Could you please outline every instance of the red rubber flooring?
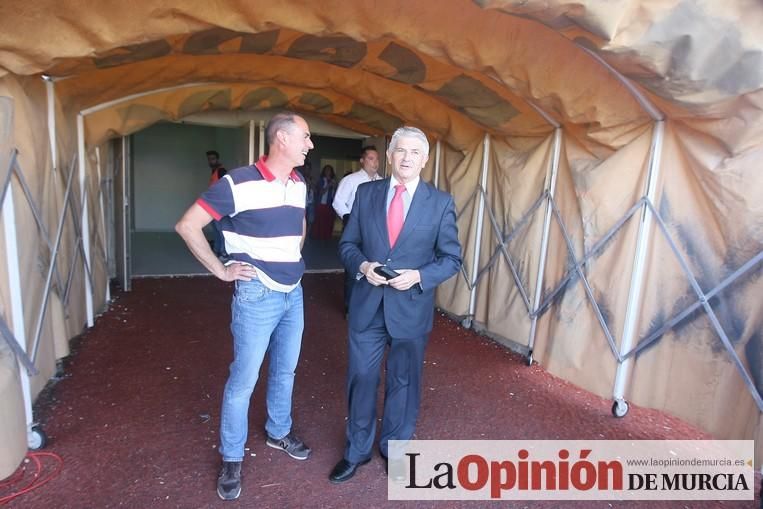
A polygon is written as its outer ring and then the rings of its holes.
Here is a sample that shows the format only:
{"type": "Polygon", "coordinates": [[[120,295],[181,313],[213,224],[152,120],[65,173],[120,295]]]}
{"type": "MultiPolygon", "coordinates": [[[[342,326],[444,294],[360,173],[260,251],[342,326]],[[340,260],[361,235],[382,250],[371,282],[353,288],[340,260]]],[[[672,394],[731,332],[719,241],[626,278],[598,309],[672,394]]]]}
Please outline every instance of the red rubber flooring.
{"type": "MultiPolygon", "coordinates": [[[[378,456],[344,485],[330,485],[326,476],[342,455],[345,411],[346,324],[341,313],[341,275],[311,275],[305,277],[306,327],[294,395],[295,430],[313,449],[313,457],[300,463],[264,445],[264,383],[258,385],[251,407],[251,431],[243,473],[243,492],[238,502],[222,503],[214,492],[219,460],[216,450],[220,401],[232,350],[228,326],[230,286],[209,277],[135,280],[133,292],[118,295],[112,306],[76,344],[76,352],[66,362],[66,376],[39,399],[37,412],[51,441],[47,449],[64,457],[62,473],[49,483],[13,501],[8,507],[39,508],[89,508],[112,507],[148,508],[255,507],[262,508],[429,507],[594,508],[627,507],[679,508],[688,507],[757,508],[760,502],[497,502],[388,502],[384,469],[378,456]]],[[[527,367],[518,355],[439,316],[427,350],[424,378],[424,393],[417,434],[420,439],[696,439],[710,437],[683,422],[656,411],[632,407],[626,419],[614,419],[610,413],[610,403],[546,373],[539,366],[527,367]]]]}

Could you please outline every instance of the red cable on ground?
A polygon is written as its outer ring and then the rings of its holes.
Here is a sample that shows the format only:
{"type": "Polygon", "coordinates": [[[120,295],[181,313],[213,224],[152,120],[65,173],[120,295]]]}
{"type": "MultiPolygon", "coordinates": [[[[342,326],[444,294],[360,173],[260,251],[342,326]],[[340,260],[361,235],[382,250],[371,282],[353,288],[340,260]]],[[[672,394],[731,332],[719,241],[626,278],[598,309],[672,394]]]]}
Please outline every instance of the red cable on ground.
{"type": "Polygon", "coordinates": [[[11,477],[0,484],[0,489],[4,489],[11,488],[25,478],[25,473],[29,464],[33,461],[37,470],[33,475],[30,483],[8,495],[0,495],[0,505],[4,505],[12,500],[36,489],[50,481],[59,475],[63,467],[63,459],[57,454],[50,452],[31,452],[27,454],[27,459],[22,466],[11,477]],[[41,457],[53,458],[57,463],[55,470],[42,478],[43,468],[41,457]]]}

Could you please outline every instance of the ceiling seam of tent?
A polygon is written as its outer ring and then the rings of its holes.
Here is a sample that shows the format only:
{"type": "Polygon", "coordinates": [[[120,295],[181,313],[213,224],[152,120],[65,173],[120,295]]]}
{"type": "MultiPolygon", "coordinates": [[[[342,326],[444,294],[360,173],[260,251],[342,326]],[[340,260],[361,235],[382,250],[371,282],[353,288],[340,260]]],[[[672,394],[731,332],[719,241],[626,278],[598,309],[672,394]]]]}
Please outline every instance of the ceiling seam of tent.
{"type": "Polygon", "coordinates": [[[570,41],[577,47],[582,50],[610,72],[623,85],[639,104],[653,120],[658,121],[664,120],[664,114],[627,78],[595,52],[576,42],[570,41]]]}
{"type": "MultiPolygon", "coordinates": [[[[664,120],[664,114],[629,80],[610,64],[603,59],[600,55],[580,44],[564,36],[545,23],[539,20],[534,20],[545,29],[549,29],[557,35],[574,46],[582,50],[613,75],[626,89],[629,93],[639,104],[654,121],[664,120]]],[[[523,99],[529,104],[534,107],[539,114],[556,127],[557,126],[545,112],[541,110],[530,100],[506,87],[511,93],[523,99]]],[[[515,14],[503,11],[506,16],[521,18],[515,14]]]]}
{"type": "MultiPolygon", "coordinates": [[[[591,56],[625,86],[628,91],[654,120],[658,120],[663,117],[662,113],[626,78],[605,61],[598,55],[573,41],[569,41],[591,56]]],[[[224,85],[218,82],[205,82],[201,83],[186,84],[182,86],[165,87],[117,99],[85,109],[81,113],[87,114],[107,108],[113,104],[118,104],[127,100],[181,88],[204,85],[224,85]]],[[[501,83],[503,89],[511,96],[521,100],[531,108],[553,128],[560,128],[561,124],[533,101],[515,90],[501,83]]],[[[496,131],[468,116],[463,116],[483,132],[497,134],[496,131]]],[[[444,101],[438,100],[455,114],[460,111],[444,101]]],[[[385,76],[376,76],[385,80],[385,76]]],[[[467,70],[459,67],[462,72],[467,70]]],[[[437,97],[432,98],[438,101],[437,97]]],[[[500,134],[507,135],[505,132],[500,134]]]]}
{"type": "MultiPolygon", "coordinates": [[[[216,86],[224,87],[230,85],[230,83],[218,82],[195,82],[144,91],[139,93],[129,95],[114,99],[83,109],[79,113],[83,118],[91,114],[106,110],[112,107],[140,98],[188,88],[216,86]]],[[[349,99],[355,101],[355,98],[341,94],[349,99]]],[[[250,83],[234,83],[237,84],[247,85],[250,83]]],[[[364,125],[368,125],[361,122],[359,122],[364,125]]],[[[308,86],[303,88],[309,89],[308,86]]]]}
{"type": "MultiPolygon", "coordinates": [[[[172,91],[201,86],[219,86],[224,87],[229,85],[229,83],[217,82],[195,82],[167,87],[163,87],[138,93],[107,101],[84,109],[78,113],[84,117],[105,110],[120,104],[144,97],[150,96],[172,91]]],[[[247,86],[248,83],[241,83],[247,86]]],[[[367,135],[369,133],[363,133],[367,135]]]]}
{"type": "MultiPolygon", "coordinates": [[[[211,86],[219,86],[223,87],[233,85],[257,85],[253,82],[193,82],[148,90],[103,102],[80,110],[79,114],[85,116],[102,111],[123,103],[140,98],[188,88],[211,86]]],[[[494,133],[485,126],[446,103],[435,97],[431,97],[432,100],[444,105],[450,112],[450,114],[457,115],[480,131],[494,133]]],[[[302,85],[296,85],[285,83],[280,84],[299,89],[314,90],[313,87],[302,85]]],[[[351,96],[341,93],[341,95],[355,102],[366,104],[361,98],[351,96]]],[[[438,133],[435,139],[440,139],[443,137],[438,133]]],[[[538,113],[545,118],[544,113],[538,113]]]]}
{"type": "MultiPolygon", "coordinates": [[[[89,115],[100,112],[121,104],[140,98],[188,88],[217,86],[224,87],[231,85],[231,83],[219,82],[194,82],[167,87],[163,87],[138,93],[107,101],[81,110],[77,116],[83,119],[89,115]]],[[[367,135],[373,135],[374,129],[370,126],[362,122],[358,122],[358,126],[353,127],[358,132],[367,135]],[[361,125],[372,129],[370,131],[363,131],[361,125]]],[[[341,95],[355,102],[355,98],[341,94],[341,95]]],[[[244,82],[233,84],[249,85],[250,83],[244,82]]],[[[329,115],[326,120],[333,123],[330,118],[333,115],[329,115]]],[[[316,112],[305,111],[305,113],[310,113],[317,114],[316,112]]],[[[309,87],[302,87],[308,90],[309,87]]]]}
{"type": "MultiPolygon", "coordinates": [[[[502,91],[501,98],[511,105],[512,99],[516,99],[526,104],[541,117],[546,123],[555,128],[560,125],[552,116],[542,109],[529,98],[525,97],[522,93],[507,85],[502,81],[497,81],[499,87],[502,91]]],[[[433,94],[429,93],[425,90],[421,90],[420,92],[443,105],[451,111],[461,116],[483,132],[490,132],[491,134],[510,135],[509,133],[502,132],[483,123],[462,112],[459,108],[442,99],[433,94]]],[[[465,75],[473,79],[477,79],[474,75],[473,71],[460,66],[454,65],[440,59],[432,55],[427,55],[443,65],[452,67],[465,75]]],[[[400,84],[400,83],[385,76],[370,71],[366,69],[356,69],[364,73],[367,73],[382,80],[400,84]]],[[[47,75],[50,79],[57,80],[55,81],[75,78],[82,75],[80,74],[68,75],[70,76],[54,77],[47,75]]],[[[395,39],[395,41],[408,45],[407,41],[400,39],[395,39]]],[[[274,55],[283,58],[291,58],[284,55],[274,55]]],[[[410,90],[416,91],[416,87],[410,86],[410,90]]]]}
{"type": "Polygon", "coordinates": [[[194,82],[177,85],[150,90],[137,93],[110,100],[81,110],[79,114],[84,116],[104,110],[116,105],[139,98],[171,91],[202,86],[224,86],[224,83],[214,82],[194,82]]]}
{"type": "Polygon", "coordinates": [[[516,95],[524,101],[538,113],[547,122],[556,129],[560,128],[561,124],[555,120],[552,116],[535,103],[535,102],[520,95],[516,95]]]}

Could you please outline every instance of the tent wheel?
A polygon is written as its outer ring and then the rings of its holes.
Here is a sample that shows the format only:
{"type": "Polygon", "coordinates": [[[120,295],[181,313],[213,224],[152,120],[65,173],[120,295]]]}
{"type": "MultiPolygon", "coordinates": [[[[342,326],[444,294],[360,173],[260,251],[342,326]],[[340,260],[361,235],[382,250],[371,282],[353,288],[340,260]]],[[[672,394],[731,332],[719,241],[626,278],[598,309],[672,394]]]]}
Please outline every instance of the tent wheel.
{"type": "Polygon", "coordinates": [[[612,413],[614,417],[618,418],[622,418],[628,413],[629,409],[629,405],[625,400],[621,399],[617,399],[613,402],[612,409],[612,413]]]}
{"type": "Polygon", "coordinates": [[[44,448],[47,444],[48,439],[45,433],[39,425],[35,425],[31,427],[28,433],[28,448],[34,451],[39,450],[44,448]]]}
{"type": "Polygon", "coordinates": [[[53,378],[57,379],[58,380],[63,379],[65,375],[65,370],[63,360],[59,359],[56,362],[55,368],[55,372],[53,378]]]}
{"type": "Polygon", "coordinates": [[[472,324],[472,322],[471,318],[464,318],[461,322],[461,326],[466,329],[470,329],[472,324]]]}
{"type": "Polygon", "coordinates": [[[532,366],[534,360],[533,359],[533,352],[534,351],[530,350],[527,355],[526,359],[527,367],[532,366]]]}

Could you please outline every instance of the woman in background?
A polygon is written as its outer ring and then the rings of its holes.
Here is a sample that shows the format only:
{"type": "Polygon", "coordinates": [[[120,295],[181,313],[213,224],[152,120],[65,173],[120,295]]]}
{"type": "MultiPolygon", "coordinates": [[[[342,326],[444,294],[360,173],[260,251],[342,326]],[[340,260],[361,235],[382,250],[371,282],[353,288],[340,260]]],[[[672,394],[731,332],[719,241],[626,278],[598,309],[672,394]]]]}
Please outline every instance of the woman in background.
{"type": "Polygon", "coordinates": [[[332,205],[336,188],[335,172],[331,165],[327,165],[323,167],[317,183],[315,195],[315,219],[312,230],[312,236],[316,239],[327,240],[332,237],[335,215],[332,205]]]}

